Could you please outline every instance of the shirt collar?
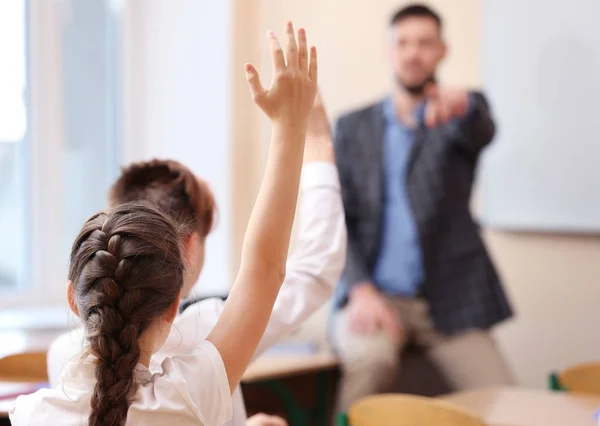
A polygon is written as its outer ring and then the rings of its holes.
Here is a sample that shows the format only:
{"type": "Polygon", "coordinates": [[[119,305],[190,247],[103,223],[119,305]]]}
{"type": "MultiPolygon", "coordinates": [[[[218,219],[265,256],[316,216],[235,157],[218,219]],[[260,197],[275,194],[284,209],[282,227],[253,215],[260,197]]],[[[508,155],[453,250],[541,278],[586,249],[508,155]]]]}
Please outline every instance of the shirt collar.
{"type": "MultiPolygon", "coordinates": [[[[85,349],[73,359],[69,363],[63,371],[59,380],[60,386],[64,389],[75,389],[81,391],[93,390],[97,380],[95,375],[96,367],[96,358],[85,349]]],[[[152,374],[149,369],[141,364],[137,364],[134,371],[134,375],[138,383],[144,385],[152,380],[152,374]]]]}
{"type": "MultiPolygon", "coordinates": [[[[404,125],[397,119],[397,112],[393,100],[391,96],[386,97],[383,103],[383,114],[386,124],[397,124],[404,125]]],[[[417,122],[419,126],[423,123],[424,119],[425,106],[425,102],[421,102],[417,107],[414,112],[417,122]]]]}

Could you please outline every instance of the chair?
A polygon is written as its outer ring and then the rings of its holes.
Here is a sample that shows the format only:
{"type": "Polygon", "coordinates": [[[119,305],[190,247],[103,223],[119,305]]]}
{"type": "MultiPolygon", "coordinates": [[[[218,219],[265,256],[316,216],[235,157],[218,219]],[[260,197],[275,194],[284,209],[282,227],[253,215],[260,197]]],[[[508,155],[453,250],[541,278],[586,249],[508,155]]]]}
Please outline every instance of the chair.
{"type": "Polygon", "coordinates": [[[550,383],[553,390],[564,390],[570,392],[593,394],[600,395],[600,363],[590,363],[586,364],[582,364],[567,368],[560,373],[551,375],[550,383]]]}
{"type": "Polygon", "coordinates": [[[0,381],[15,382],[48,382],[46,351],[33,351],[6,356],[0,359],[0,381]]]}
{"type": "Polygon", "coordinates": [[[484,426],[483,422],[477,415],[450,403],[432,398],[401,394],[385,394],[365,398],[359,401],[352,406],[346,415],[338,416],[338,426],[428,426],[432,425],[439,426],[484,426]]]}

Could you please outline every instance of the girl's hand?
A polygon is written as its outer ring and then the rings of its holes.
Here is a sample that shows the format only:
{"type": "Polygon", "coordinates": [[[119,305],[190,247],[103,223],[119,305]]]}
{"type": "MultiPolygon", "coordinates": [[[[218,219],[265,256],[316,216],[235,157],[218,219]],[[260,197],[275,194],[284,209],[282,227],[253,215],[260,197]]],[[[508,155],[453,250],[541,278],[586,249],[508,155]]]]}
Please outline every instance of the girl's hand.
{"type": "Polygon", "coordinates": [[[258,73],[252,65],[246,64],[246,71],[247,79],[254,101],[272,121],[276,124],[305,130],[317,91],[317,55],[315,46],[310,49],[310,61],[307,46],[306,33],[304,29],[298,30],[298,42],[297,44],[292,23],[287,22],[285,32],[285,54],[273,32],[269,32],[268,36],[273,64],[273,76],[271,85],[266,91],[261,84],[258,73]]]}

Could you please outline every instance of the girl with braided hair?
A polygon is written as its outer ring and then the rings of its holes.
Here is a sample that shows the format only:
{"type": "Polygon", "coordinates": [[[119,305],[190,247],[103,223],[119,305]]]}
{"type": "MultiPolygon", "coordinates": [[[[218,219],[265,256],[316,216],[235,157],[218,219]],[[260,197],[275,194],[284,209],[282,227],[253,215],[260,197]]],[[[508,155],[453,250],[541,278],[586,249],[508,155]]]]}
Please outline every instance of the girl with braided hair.
{"type": "Polygon", "coordinates": [[[269,34],[273,65],[273,82],[268,90],[263,89],[254,66],[246,65],[247,79],[255,102],[272,121],[272,137],[265,174],[248,226],[242,249],[241,266],[232,289],[214,328],[205,340],[188,354],[164,358],[159,373],[152,374],[149,369],[151,358],[167,340],[178,309],[185,273],[183,253],[177,228],[169,218],[155,208],[144,204],[124,204],[94,216],[86,222],[72,248],[68,290],[68,304],[84,325],[86,343],[81,358],[71,361],[64,371],[58,388],[42,390],[17,399],[10,413],[12,425],[88,425],[118,426],[128,424],[220,425],[232,416],[231,394],[237,386],[262,337],[285,274],[287,253],[297,200],[307,124],[317,89],[317,63],[315,47],[308,51],[304,29],[298,32],[298,44],[292,25],[288,23],[285,30],[286,45],[285,54],[273,33],[269,34]]]}

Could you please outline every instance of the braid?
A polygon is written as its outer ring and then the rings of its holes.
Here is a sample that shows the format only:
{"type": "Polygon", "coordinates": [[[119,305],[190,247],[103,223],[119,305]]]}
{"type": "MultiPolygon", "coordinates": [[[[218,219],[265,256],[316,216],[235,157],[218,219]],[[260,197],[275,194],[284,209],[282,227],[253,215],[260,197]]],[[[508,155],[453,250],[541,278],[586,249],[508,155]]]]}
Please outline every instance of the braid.
{"type": "Polygon", "coordinates": [[[94,285],[89,291],[88,311],[86,316],[87,332],[90,353],[97,358],[96,377],[97,381],[91,401],[92,410],[89,419],[90,426],[111,425],[121,425],[125,423],[134,385],[133,373],[140,356],[138,340],[140,334],[140,325],[130,321],[130,312],[123,308],[127,306],[121,302],[126,293],[117,280],[116,273],[122,259],[117,258],[120,235],[110,235],[100,229],[93,232],[93,238],[98,244],[97,251],[83,269],[82,276],[94,281],[94,285]]]}
{"type": "Polygon", "coordinates": [[[90,426],[120,426],[125,424],[128,410],[135,393],[136,386],[134,371],[140,359],[139,338],[157,315],[165,311],[169,304],[174,303],[182,284],[183,271],[176,230],[170,221],[155,209],[137,212],[118,206],[119,214],[100,214],[90,219],[75,242],[71,258],[70,280],[76,283],[76,292],[80,315],[85,325],[89,351],[96,359],[95,377],[97,381],[91,399],[90,426]],[[133,216],[150,212],[154,215],[154,220],[143,222],[133,216]],[[163,223],[156,222],[158,217],[163,223]]]}

